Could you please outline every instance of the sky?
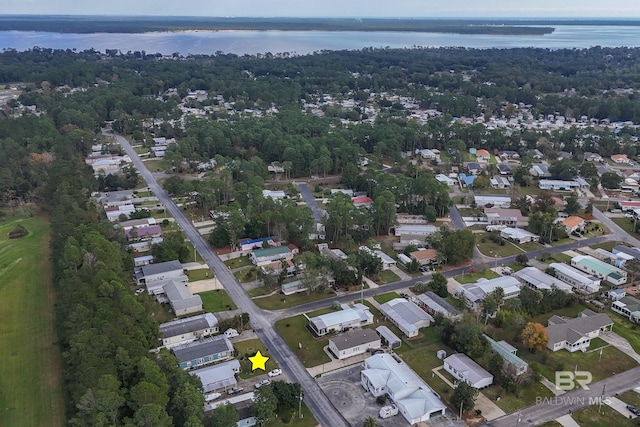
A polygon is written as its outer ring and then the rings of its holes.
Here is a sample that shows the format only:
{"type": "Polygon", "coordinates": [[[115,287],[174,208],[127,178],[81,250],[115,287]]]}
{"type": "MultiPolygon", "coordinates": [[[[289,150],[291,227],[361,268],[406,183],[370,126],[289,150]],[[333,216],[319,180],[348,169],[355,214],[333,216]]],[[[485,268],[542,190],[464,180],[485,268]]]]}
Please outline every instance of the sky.
{"type": "Polygon", "coordinates": [[[264,17],[420,17],[428,18],[449,17],[481,18],[485,17],[554,18],[640,18],[640,0],[521,0],[517,1],[497,0],[229,0],[112,0],[106,1],[84,0],[0,0],[0,14],[126,15],[173,16],[205,16],[264,17]]]}

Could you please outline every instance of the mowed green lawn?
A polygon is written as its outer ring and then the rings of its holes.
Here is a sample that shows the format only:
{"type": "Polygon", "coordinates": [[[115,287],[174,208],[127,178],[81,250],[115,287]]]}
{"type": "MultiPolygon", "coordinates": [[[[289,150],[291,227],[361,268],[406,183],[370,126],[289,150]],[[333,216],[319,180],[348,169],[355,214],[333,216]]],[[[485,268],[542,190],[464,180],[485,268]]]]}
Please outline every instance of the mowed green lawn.
{"type": "Polygon", "coordinates": [[[48,222],[42,218],[29,218],[19,222],[29,231],[29,235],[19,239],[9,239],[7,233],[17,225],[18,221],[0,221],[0,308],[0,426],[24,427],[29,426],[64,426],[65,420],[61,373],[61,359],[54,327],[54,295],[48,243],[48,222]]]}

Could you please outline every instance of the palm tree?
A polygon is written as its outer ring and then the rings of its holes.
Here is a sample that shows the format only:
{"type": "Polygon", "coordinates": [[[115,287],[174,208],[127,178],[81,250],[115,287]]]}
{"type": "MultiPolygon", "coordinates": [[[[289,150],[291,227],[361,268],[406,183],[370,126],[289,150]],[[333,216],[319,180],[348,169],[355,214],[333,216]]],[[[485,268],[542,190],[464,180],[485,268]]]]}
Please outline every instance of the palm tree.
{"type": "Polygon", "coordinates": [[[373,417],[369,416],[363,422],[363,427],[377,427],[377,422],[373,417]]]}

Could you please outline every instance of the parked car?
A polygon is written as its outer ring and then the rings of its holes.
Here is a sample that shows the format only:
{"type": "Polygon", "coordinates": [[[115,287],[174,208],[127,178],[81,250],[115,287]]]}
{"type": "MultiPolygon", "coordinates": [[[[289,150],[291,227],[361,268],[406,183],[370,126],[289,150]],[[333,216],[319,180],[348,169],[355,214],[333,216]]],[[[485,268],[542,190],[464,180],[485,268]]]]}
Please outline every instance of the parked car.
{"type": "Polygon", "coordinates": [[[384,407],[380,409],[379,414],[380,418],[384,419],[389,418],[398,414],[398,410],[397,405],[393,404],[384,407]]]}
{"type": "Polygon", "coordinates": [[[637,407],[628,404],[626,407],[629,411],[635,415],[640,416],[640,409],[637,408],[637,407]]]}
{"type": "Polygon", "coordinates": [[[278,376],[282,374],[282,370],[280,369],[275,369],[271,371],[268,374],[269,377],[273,377],[278,376]]]}
{"type": "Polygon", "coordinates": [[[255,388],[257,389],[264,385],[268,385],[272,382],[268,379],[263,379],[265,380],[259,381],[259,382],[255,384],[255,388]]]}
{"type": "Polygon", "coordinates": [[[230,395],[234,395],[239,393],[243,391],[243,388],[232,388],[232,389],[228,391],[229,396],[230,395]]]}

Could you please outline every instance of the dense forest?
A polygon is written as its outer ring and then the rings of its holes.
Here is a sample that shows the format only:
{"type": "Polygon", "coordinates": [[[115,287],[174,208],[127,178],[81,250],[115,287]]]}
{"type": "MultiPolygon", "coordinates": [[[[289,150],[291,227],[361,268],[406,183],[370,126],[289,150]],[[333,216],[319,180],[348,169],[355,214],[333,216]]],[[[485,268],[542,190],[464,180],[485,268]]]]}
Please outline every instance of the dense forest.
{"type": "MultiPolygon", "coordinates": [[[[640,48],[572,50],[370,49],[359,51],[324,52],[306,56],[273,55],[247,56],[230,55],[169,57],[143,52],[58,51],[36,48],[23,53],[7,49],[0,54],[0,83],[22,93],[0,111],[0,152],[5,161],[0,173],[0,203],[6,207],[31,202],[48,210],[53,232],[51,242],[58,299],[57,316],[70,423],[74,425],[198,426],[206,423],[202,409],[202,397],[193,378],[177,368],[174,357],[162,351],[157,358],[148,353],[157,344],[158,324],[149,316],[151,300],[134,297],[130,285],[131,260],[120,237],[89,200],[90,193],[107,185],[105,179],[97,181],[83,161],[106,122],[144,146],[153,145],[153,137],[176,138],[165,159],[172,172],[194,172],[199,162],[214,159],[218,167],[196,182],[171,177],[164,185],[173,195],[190,196],[204,210],[227,210],[231,225],[213,238],[222,245],[244,236],[273,235],[305,246],[312,223],[310,213],[289,201],[276,205],[260,193],[269,177],[267,165],[280,164],[288,178],[316,175],[341,175],[342,184],[373,197],[372,215],[362,216],[345,197],[335,197],[328,205],[327,235],[361,242],[376,234],[388,234],[396,211],[425,214],[430,220],[446,213],[450,202],[447,189],[430,174],[403,160],[400,152],[432,147],[451,154],[450,164],[470,147],[525,151],[538,147],[549,152],[567,150],[578,156],[589,150],[606,155],[622,150],[635,155],[633,126],[617,132],[601,128],[509,131],[459,123],[456,117],[513,117],[518,106],[526,104],[534,117],[561,114],[566,117],[640,122],[640,48]],[[411,116],[401,97],[413,98],[421,108],[440,112],[422,124],[411,116]],[[308,106],[329,99],[354,101],[353,106],[322,105],[322,114],[314,114],[308,106]],[[207,100],[184,99],[194,90],[208,91],[207,100]],[[185,113],[183,106],[208,112],[198,118],[185,113]],[[370,164],[364,172],[359,165],[365,153],[370,164]],[[369,107],[379,111],[374,121],[368,118],[369,107]]],[[[443,233],[441,247],[455,254],[466,236],[443,233]]],[[[552,169],[559,174],[579,167],[569,159],[552,169]]],[[[296,190],[286,187],[287,194],[293,197],[296,190]]],[[[519,177],[526,186],[527,176],[519,177]]]]}

